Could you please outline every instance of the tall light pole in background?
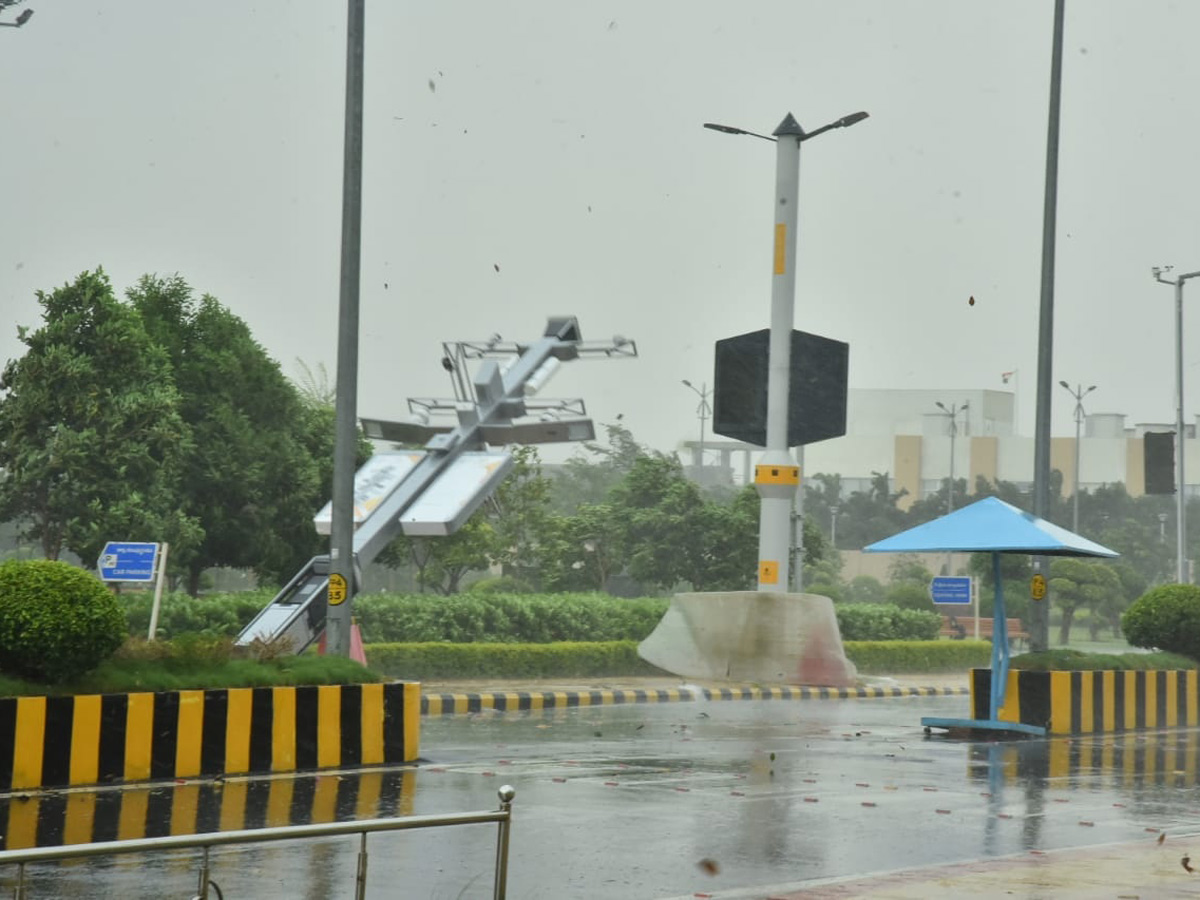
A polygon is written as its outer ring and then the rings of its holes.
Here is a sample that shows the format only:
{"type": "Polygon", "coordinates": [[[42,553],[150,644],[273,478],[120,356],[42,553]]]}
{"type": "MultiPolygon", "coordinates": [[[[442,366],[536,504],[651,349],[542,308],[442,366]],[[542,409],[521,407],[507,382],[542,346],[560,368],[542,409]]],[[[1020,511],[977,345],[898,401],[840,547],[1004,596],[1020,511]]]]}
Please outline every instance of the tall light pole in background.
{"type": "Polygon", "coordinates": [[[1183,347],[1183,290],[1185,281],[1200,276],[1200,271],[1180,275],[1173,281],[1162,276],[1164,272],[1170,271],[1172,267],[1154,267],[1151,272],[1156,281],[1175,286],[1175,342],[1176,400],[1177,404],[1175,454],[1176,478],[1176,515],[1177,519],[1176,552],[1177,560],[1176,571],[1177,583],[1187,583],[1187,571],[1185,519],[1184,424],[1183,347]]]}
{"type": "Polygon", "coordinates": [[[699,396],[700,400],[697,410],[700,423],[699,441],[696,459],[697,471],[696,476],[698,480],[702,480],[702,469],[704,462],[705,422],[712,412],[709,402],[711,391],[707,388],[707,384],[703,382],[701,388],[696,388],[688,379],[684,379],[680,382],[699,396]]]}
{"type": "Polygon", "coordinates": [[[1075,446],[1073,490],[1073,531],[1078,533],[1079,525],[1079,481],[1081,428],[1084,416],[1084,408],[1082,404],[1082,398],[1096,389],[1095,385],[1089,386],[1086,390],[1079,384],[1074,391],[1065,380],[1060,380],[1059,384],[1071,394],[1076,401],[1074,413],[1075,421],[1075,446]]]}
{"type": "Polygon", "coordinates": [[[772,266],[772,291],[768,366],[766,452],[756,467],[755,482],[761,497],[758,579],[758,591],[786,591],[790,583],[789,572],[792,565],[789,549],[793,503],[799,487],[800,472],[788,448],[791,337],[794,324],[795,278],[800,150],[801,143],[831,129],[848,127],[867,118],[867,112],[856,112],[810,132],[805,132],[790,112],[770,136],[760,134],[729,126],[705,123],[704,127],[729,134],[754,136],[777,143],[772,266]]]}
{"type": "MultiPolygon", "coordinates": [[[[1057,214],[1057,188],[1065,0],[1055,0],[1053,14],[1043,215],[1035,414],[1033,514],[1044,519],[1048,516],[1050,467],[1054,291],[1057,214]]],[[[1049,613],[1050,597],[1030,605],[1030,650],[1039,651],[1048,649],[1049,613]]],[[[1040,555],[1033,558],[1035,574],[1045,576],[1048,572],[1047,557],[1040,555]]]]}
{"type": "Polygon", "coordinates": [[[357,443],[357,394],[363,152],[363,108],[365,0],[348,0],[346,92],[345,98],[343,192],[336,394],[334,467],[331,506],[330,569],[326,626],[326,647],[329,654],[349,657],[352,621],[352,601],[355,585],[353,497],[357,443]]]}
{"type": "Polygon", "coordinates": [[[953,404],[948,408],[941,401],[935,401],[935,405],[941,410],[943,415],[950,421],[950,450],[948,496],[947,501],[947,514],[954,510],[953,497],[955,474],[955,444],[957,432],[957,417],[959,413],[966,412],[969,408],[969,401],[964,403],[960,406],[953,404]]]}

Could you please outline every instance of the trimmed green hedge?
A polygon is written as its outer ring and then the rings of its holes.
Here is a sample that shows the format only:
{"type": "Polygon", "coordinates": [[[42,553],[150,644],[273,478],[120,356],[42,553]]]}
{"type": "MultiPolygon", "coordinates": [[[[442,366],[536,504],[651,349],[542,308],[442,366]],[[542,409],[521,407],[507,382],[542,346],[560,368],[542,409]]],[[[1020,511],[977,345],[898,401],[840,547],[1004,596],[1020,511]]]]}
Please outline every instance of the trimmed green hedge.
{"type": "MultiPolygon", "coordinates": [[[[608,642],[565,642],[545,644],[460,644],[445,642],[370,644],[364,648],[371,668],[391,676],[417,680],[600,677],[670,676],[637,656],[637,641],[608,642]]],[[[991,644],[980,641],[884,641],[876,642],[845,642],[846,653],[863,675],[882,675],[912,672],[956,671],[989,664],[991,644]]]]}
{"type": "Polygon", "coordinates": [[[1168,670],[1187,670],[1197,668],[1197,662],[1185,656],[1167,652],[1108,654],[1087,653],[1067,648],[1059,648],[1038,652],[1032,652],[1013,657],[1011,663],[1013,668],[1040,671],[1168,670]]]}
{"type": "MultiPolygon", "coordinates": [[[[188,634],[222,637],[234,637],[274,598],[275,591],[267,589],[208,595],[194,598],[182,592],[172,592],[163,596],[159,616],[157,638],[169,639],[188,634]]],[[[126,612],[129,635],[146,638],[151,614],[153,596],[151,591],[124,591],[117,597],[126,612]]]]}
{"type": "Polygon", "coordinates": [[[441,642],[369,644],[365,648],[370,668],[392,676],[410,679],[542,678],[633,676],[664,676],[669,674],[637,657],[637,641],[614,641],[610,642],[562,642],[538,644],[489,643],[464,644],[441,642]]]}
{"type": "Polygon", "coordinates": [[[426,642],[539,643],[644,640],[660,621],[668,606],[667,598],[622,599],[601,593],[527,594],[464,594],[446,596],[423,594],[366,594],[355,599],[355,613],[366,641],[385,643],[421,643],[426,642]]]}
{"type": "MultiPolygon", "coordinates": [[[[446,596],[431,594],[361,594],[354,600],[355,614],[365,640],[374,643],[524,643],[643,641],[663,618],[670,601],[662,597],[626,599],[600,593],[527,594],[470,592],[446,596]]],[[[159,621],[159,637],[171,638],[184,634],[235,636],[274,596],[270,590],[189,597],[178,592],[164,596],[159,621]]],[[[940,616],[933,612],[905,609],[892,604],[861,604],[834,605],[843,640],[935,640],[939,634],[940,616]]],[[[151,592],[123,593],[119,599],[126,611],[130,635],[145,636],[150,618],[151,592]]]]}
{"type": "Polygon", "coordinates": [[[835,605],[835,611],[843,641],[937,641],[942,618],[935,612],[902,608],[893,604],[867,604],[835,605]]]}
{"type": "Polygon", "coordinates": [[[861,675],[888,675],[904,673],[922,673],[944,671],[963,671],[976,667],[987,667],[990,663],[992,647],[991,642],[970,640],[954,641],[929,640],[925,641],[902,640],[898,641],[845,641],[844,646],[847,657],[856,664],[861,675]]]}

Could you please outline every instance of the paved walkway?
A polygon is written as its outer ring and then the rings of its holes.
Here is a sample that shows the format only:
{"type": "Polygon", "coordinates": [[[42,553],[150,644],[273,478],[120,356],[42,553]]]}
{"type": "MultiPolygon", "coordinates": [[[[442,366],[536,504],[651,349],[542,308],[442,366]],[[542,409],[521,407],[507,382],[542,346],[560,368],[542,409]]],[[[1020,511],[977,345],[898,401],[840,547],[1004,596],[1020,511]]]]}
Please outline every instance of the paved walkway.
{"type": "Polygon", "coordinates": [[[1187,857],[1191,866],[1190,848],[1200,835],[1167,836],[1161,845],[1155,840],[1074,850],[1030,853],[1026,855],[826,882],[799,890],[766,892],[765,900],[840,900],[857,897],[866,900],[920,900],[969,897],[973,900],[1042,900],[1097,900],[1102,897],[1123,900],[1167,900],[1200,896],[1200,872],[1187,872],[1181,861],[1187,857]]]}

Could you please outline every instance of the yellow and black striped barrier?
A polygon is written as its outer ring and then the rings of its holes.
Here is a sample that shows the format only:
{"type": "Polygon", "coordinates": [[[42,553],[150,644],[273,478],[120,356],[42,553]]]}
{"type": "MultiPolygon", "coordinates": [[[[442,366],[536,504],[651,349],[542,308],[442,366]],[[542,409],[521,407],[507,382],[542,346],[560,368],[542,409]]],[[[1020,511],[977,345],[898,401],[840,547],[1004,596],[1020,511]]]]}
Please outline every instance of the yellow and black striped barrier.
{"type": "Polygon", "coordinates": [[[75,696],[0,698],[0,791],[242,774],[260,774],[409,762],[418,758],[420,684],[412,683],[253,688],[75,696]]]}
{"type": "Polygon", "coordinates": [[[789,700],[875,698],[966,694],[967,688],[905,687],[816,688],[780,686],[774,687],[671,689],[646,690],[623,689],[580,691],[445,693],[425,693],[421,699],[421,713],[432,716],[481,712],[485,710],[508,711],[528,711],[574,707],[644,703],[732,700],[789,700]]]}
{"type": "Polygon", "coordinates": [[[294,825],[299,825],[412,814],[415,774],[414,769],[394,770],[222,781],[212,780],[182,784],[98,790],[44,791],[0,797],[0,850],[7,850],[294,825]]]}
{"type": "MultiPolygon", "coordinates": [[[[1158,728],[1193,727],[1200,723],[1200,695],[1196,670],[1038,671],[1009,670],[1005,704],[998,713],[999,720],[1042,726],[1053,734],[1106,733],[1158,728]]],[[[971,672],[972,706],[976,718],[988,718],[991,677],[991,669],[976,669],[971,672]]]]}

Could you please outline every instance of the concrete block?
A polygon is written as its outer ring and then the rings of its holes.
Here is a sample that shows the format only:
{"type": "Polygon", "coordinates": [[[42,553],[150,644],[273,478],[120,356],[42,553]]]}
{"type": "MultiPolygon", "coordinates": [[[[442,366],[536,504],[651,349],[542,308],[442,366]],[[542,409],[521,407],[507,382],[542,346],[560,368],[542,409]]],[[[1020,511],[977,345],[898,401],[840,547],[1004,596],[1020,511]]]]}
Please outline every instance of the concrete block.
{"type": "Polygon", "coordinates": [[[742,592],[687,593],[675,595],[659,626],[639,645],[639,656],[654,665],[679,676],[700,680],[843,687],[855,684],[856,669],[845,655],[831,599],[818,595],[746,591],[742,592]]]}

